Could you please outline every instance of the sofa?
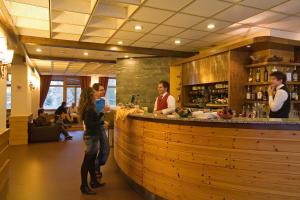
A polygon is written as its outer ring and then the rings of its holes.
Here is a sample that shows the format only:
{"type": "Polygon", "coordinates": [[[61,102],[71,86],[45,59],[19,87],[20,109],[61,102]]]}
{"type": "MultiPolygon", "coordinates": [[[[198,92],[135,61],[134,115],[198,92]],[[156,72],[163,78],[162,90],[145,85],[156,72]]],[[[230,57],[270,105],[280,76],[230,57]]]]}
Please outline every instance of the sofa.
{"type": "Polygon", "coordinates": [[[28,126],[28,137],[29,143],[40,142],[46,142],[55,141],[59,141],[60,137],[60,134],[59,127],[56,125],[55,124],[47,126],[35,126],[34,123],[29,123],[28,126]]]}

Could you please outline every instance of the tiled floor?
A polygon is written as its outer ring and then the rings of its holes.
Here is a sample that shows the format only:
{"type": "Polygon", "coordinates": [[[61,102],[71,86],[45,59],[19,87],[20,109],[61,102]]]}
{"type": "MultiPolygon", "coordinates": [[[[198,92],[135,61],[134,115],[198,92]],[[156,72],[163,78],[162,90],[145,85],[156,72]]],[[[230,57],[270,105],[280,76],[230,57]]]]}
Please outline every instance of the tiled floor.
{"type": "Polygon", "coordinates": [[[80,168],[83,156],[83,143],[81,139],[83,133],[79,132],[73,132],[74,140],[72,141],[64,142],[42,143],[18,146],[14,146],[10,148],[11,156],[11,164],[10,187],[8,196],[8,200],[96,200],[142,200],[143,198],[136,193],[130,188],[118,169],[113,159],[113,152],[111,152],[110,159],[109,161],[103,170],[104,175],[103,179],[106,183],[105,187],[95,190],[98,194],[95,196],[82,196],[79,189],[80,183],[80,168]]]}

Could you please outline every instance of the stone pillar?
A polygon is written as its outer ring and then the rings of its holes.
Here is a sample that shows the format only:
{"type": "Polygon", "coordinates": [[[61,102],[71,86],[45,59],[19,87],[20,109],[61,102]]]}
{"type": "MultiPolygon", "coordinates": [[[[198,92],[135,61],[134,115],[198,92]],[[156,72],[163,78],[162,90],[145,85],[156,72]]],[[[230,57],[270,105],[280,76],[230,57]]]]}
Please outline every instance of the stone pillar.
{"type": "Polygon", "coordinates": [[[31,94],[29,85],[30,71],[31,69],[26,65],[24,57],[15,54],[11,68],[12,78],[11,88],[12,98],[12,104],[10,122],[10,136],[9,141],[11,145],[28,144],[28,122],[31,115],[32,115],[31,110],[31,94]]]}

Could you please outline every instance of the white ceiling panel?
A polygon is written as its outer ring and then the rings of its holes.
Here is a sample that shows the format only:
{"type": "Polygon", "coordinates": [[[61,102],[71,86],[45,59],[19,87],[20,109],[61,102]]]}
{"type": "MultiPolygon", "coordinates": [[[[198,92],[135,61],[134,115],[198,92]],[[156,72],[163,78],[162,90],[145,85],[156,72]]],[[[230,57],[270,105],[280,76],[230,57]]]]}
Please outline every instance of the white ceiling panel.
{"type": "Polygon", "coordinates": [[[52,31],[54,32],[58,32],[74,34],[82,34],[83,30],[84,30],[84,26],[75,25],[67,24],[61,24],[53,23],[52,27],[52,31]]]}
{"type": "Polygon", "coordinates": [[[171,17],[171,18],[164,22],[164,24],[169,25],[175,26],[178,27],[183,27],[188,28],[204,20],[204,18],[202,17],[194,16],[181,13],[177,13],[177,14],[171,17]]]}
{"type": "Polygon", "coordinates": [[[88,26],[90,27],[94,27],[110,29],[118,29],[124,22],[124,20],[115,18],[111,18],[95,16],[92,16],[92,17],[88,26]]]}
{"type": "Polygon", "coordinates": [[[108,42],[108,44],[119,45],[121,45],[117,43],[121,41],[122,43],[122,45],[127,46],[131,45],[134,41],[135,40],[120,39],[110,39],[108,42]]]}
{"type": "Polygon", "coordinates": [[[204,21],[197,25],[191,28],[198,30],[206,31],[211,32],[217,31],[229,26],[229,25],[233,24],[232,23],[219,20],[212,19],[208,19],[204,21]],[[211,24],[215,25],[215,28],[211,29],[210,29],[206,26],[210,25],[211,24]]]}
{"type": "Polygon", "coordinates": [[[106,37],[106,38],[112,36],[116,30],[109,29],[97,28],[87,28],[84,35],[87,36],[91,36],[106,37]]]}
{"type": "Polygon", "coordinates": [[[50,36],[50,32],[46,30],[31,29],[29,28],[20,28],[22,27],[18,28],[19,34],[22,35],[30,36],[39,37],[49,38],[50,36]]]}
{"type": "Polygon", "coordinates": [[[52,13],[52,21],[58,23],[62,23],[78,25],[86,25],[87,21],[88,21],[89,15],[87,14],[73,12],[63,11],[57,11],[53,10],[52,13]]]}
{"type": "Polygon", "coordinates": [[[237,22],[253,16],[262,12],[262,10],[257,9],[243,6],[237,5],[234,6],[220,13],[215,16],[214,17],[218,19],[223,20],[234,22],[237,22]]]}
{"type": "Polygon", "coordinates": [[[168,37],[169,36],[158,35],[152,34],[148,34],[146,35],[139,40],[139,41],[152,42],[161,42],[167,39],[168,37]]]}
{"type": "Polygon", "coordinates": [[[255,26],[263,26],[264,24],[268,24],[282,19],[288,16],[285,15],[280,13],[278,13],[269,11],[265,11],[265,12],[259,14],[244,20],[239,23],[243,24],[247,24],[255,26]]]}
{"type": "Polygon", "coordinates": [[[182,8],[187,5],[191,2],[194,0],[191,0],[158,0],[149,0],[144,4],[147,6],[154,7],[156,8],[169,10],[176,11],[180,10],[182,8]]]}
{"type": "Polygon", "coordinates": [[[35,6],[44,7],[48,8],[49,6],[49,0],[6,0],[8,1],[20,3],[27,4],[35,6]]]}
{"type": "Polygon", "coordinates": [[[137,26],[137,25],[142,27],[142,30],[137,31],[135,32],[139,32],[143,33],[148,32],[153,29],[153,28],[157,26],[157,24],[149,23],[134,21],[129,21],[124,24],[124,25],[121,29],[121,30],[130,31],[135,31],[135,26],[137,26]]]}
{"type": "Polygon", "coordinates": [[[162,10],[146,7],[141,7],[133,16],[132,18],[139,21],[142,21],[156,23],[160,23],[167,19],[169,17],[174,14],[174,12],[162,10]]]}
{"type": "Polygon", "coordinates": [[[264,26],[269,28],[273,28],[281,30],[286,30],[296,32],[300,32],[300,28],[299,24],[300,20],[300,17],[292,17],[285,18],[277,22],[276,22],[269,24],[265,24],[264,26]]]}
{"type": "Polygon", "coordinates": [[[18,27],[33,29],[43,30],[45,31],[49,31],[49,21],[44,20],[40,20],[31,18],[19,17],[15,17],[14,20],[15,25],[18,27]]]}
{"type": "Polygon", "coordinates": [[[133,44],[132,45],[132,46],[141,47],[148,48],[152,48],[152,47],[157,45],[159,43],[152,42],[148,42],[138,41],[133,44]]]}
{"type": "Polygon", "coordinates": [[[174,45],[174,48],[178,47],[176,46],[181,46],[186,44],[192,41],[192,40],[180,38],[178,37],[173,37],[163,42],[166,44],[174,45]],[[180,44],[178,45],[179,44],[175,44],[175,40],[180,40],[180,44]]]}
{"type": "Polygon", "coordinates": [[[177,46],[165,43],[162,43],[158,45],[153,48],[160,49],[167,49],[174,50],[177,46]]]}
{"type": "Polygon", "coordinates": [[[208,41],[204,41],[198,40],[200,41],[194,41],[189,43],[188,46],[198,48],[199,49],[204,47],[208,47],[212,45],[213,43],[208,41]]]}
{"type": "Polygon", "coordinates": [[[82,41],[84,42],[99,43],[104,43],[110,38],[106,37],[108,38],[102,37],[93,37],[85,36],[82,41]]]}
{"type": "Polygon", "coordinates": [[[194,30],[187,30],[177,35],[177,37],[187,39],[191,39],[193,40],[200,39],[200,38],[209,34],[209,32],[200,31],[194,30]]]}
{"type": "Polygon", "coordinates": [[[142,36],[144,35],[141,33],[134,32],[124,31],[118,31],[114,36],[115,39],[123,39],[132,40],[136,40],[142,36]]]}
{"type": "Polygon", "coordinates": [[[76,12],[90,14],[92,10],[93,6],[93,5],[95,2],[96,1],[88,0],[51,0],[52,8],[53,9],[57,10],[66,11],[76,12]]]}
{"type": "Polygon", "coordinates": [[[181,11],[185,13],[192,14],[200,16],[209,17],[227,8],[232,5],[232,4],[225,2],[224,2],[217,0],[196,0],[196,1],[188,6],[184,9],[181,11]]]}
{"type": "Polygon", "coordinates": [[[280,12],[287,14],[295,14],[300,13],[300,1],[298,0],[289,0],[291,1],[287,1],[287,2],[276,7],[272,8],[272,10],[280,12]]]}
{"type": "Polygon", "coordinates": [[[185,30],[184,28],[175,27],[163,25],[160,25],[151,32],[152,34],[163,35],[169,36],[173,36],[185,30]]]}
{"type": "Polygon", "coordinates": [[[127,7],[120,6],[116,5],[105,4],[100,2],[100,3],[97,4],[95,11],[95,15],[97,16],[101,16],[117,18],[123,19],[127,18],[128,15],[127,10],[128,12],[127,7]]]}
{"type": "Polygon", "coordinates": [[[240,3],[240,4],[253,7],[261,9],[269,9],[282,3],[288,1],[286,0],[245,0],[240,3]]]}
{"type": "Polygon", "coordinates": [[[200,39],[203,41],[212,42],[218,42],[222,40],[227,39],[233,36],[225,34],[224,34],[211,33],[211,34],[200,39]]]}
{"type": "Polygon", "coordinates": [[[184,46],[180,46],[176,48],[175,49],[175,50],[182,51],[192,52],[196,52],[199,51],[199,48],[190,46],[189,44],[188,44],[184,46]]]}
{"type": "Polygon", "coordinates": [[[49,20],[49,9],[44,7],[40,7],[27,4],[23,4],[10,1],[5,1],[6,6],[8,9],[11,15],[15,16],[31,18],[43,20],[49,20]]]}

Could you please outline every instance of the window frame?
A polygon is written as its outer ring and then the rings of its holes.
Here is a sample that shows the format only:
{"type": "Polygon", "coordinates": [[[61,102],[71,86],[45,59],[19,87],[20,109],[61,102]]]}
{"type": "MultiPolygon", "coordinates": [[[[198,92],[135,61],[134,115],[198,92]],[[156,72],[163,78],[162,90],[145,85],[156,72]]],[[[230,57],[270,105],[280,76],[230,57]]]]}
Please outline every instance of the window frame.
{"type": "MultiPolygon", "coordinates": [[[[107,86],[106,95],[105,95],[107,100],[109,101],[109,99],[107,97],[108,92],[107,92],[109,88],[111,88],[115,89],[116,92],[116,85],[114,86],[112,86],[108,84],[107,86]]],[[[109,84],[109,79],[114,79],[116,82],[116,78],[114,77],[109,77],[108,82],[109,84]]],[[[116,99],[115,98],[116,105],[111,105],[111,107],[116,107],[117,105],[116,99]]]]}

